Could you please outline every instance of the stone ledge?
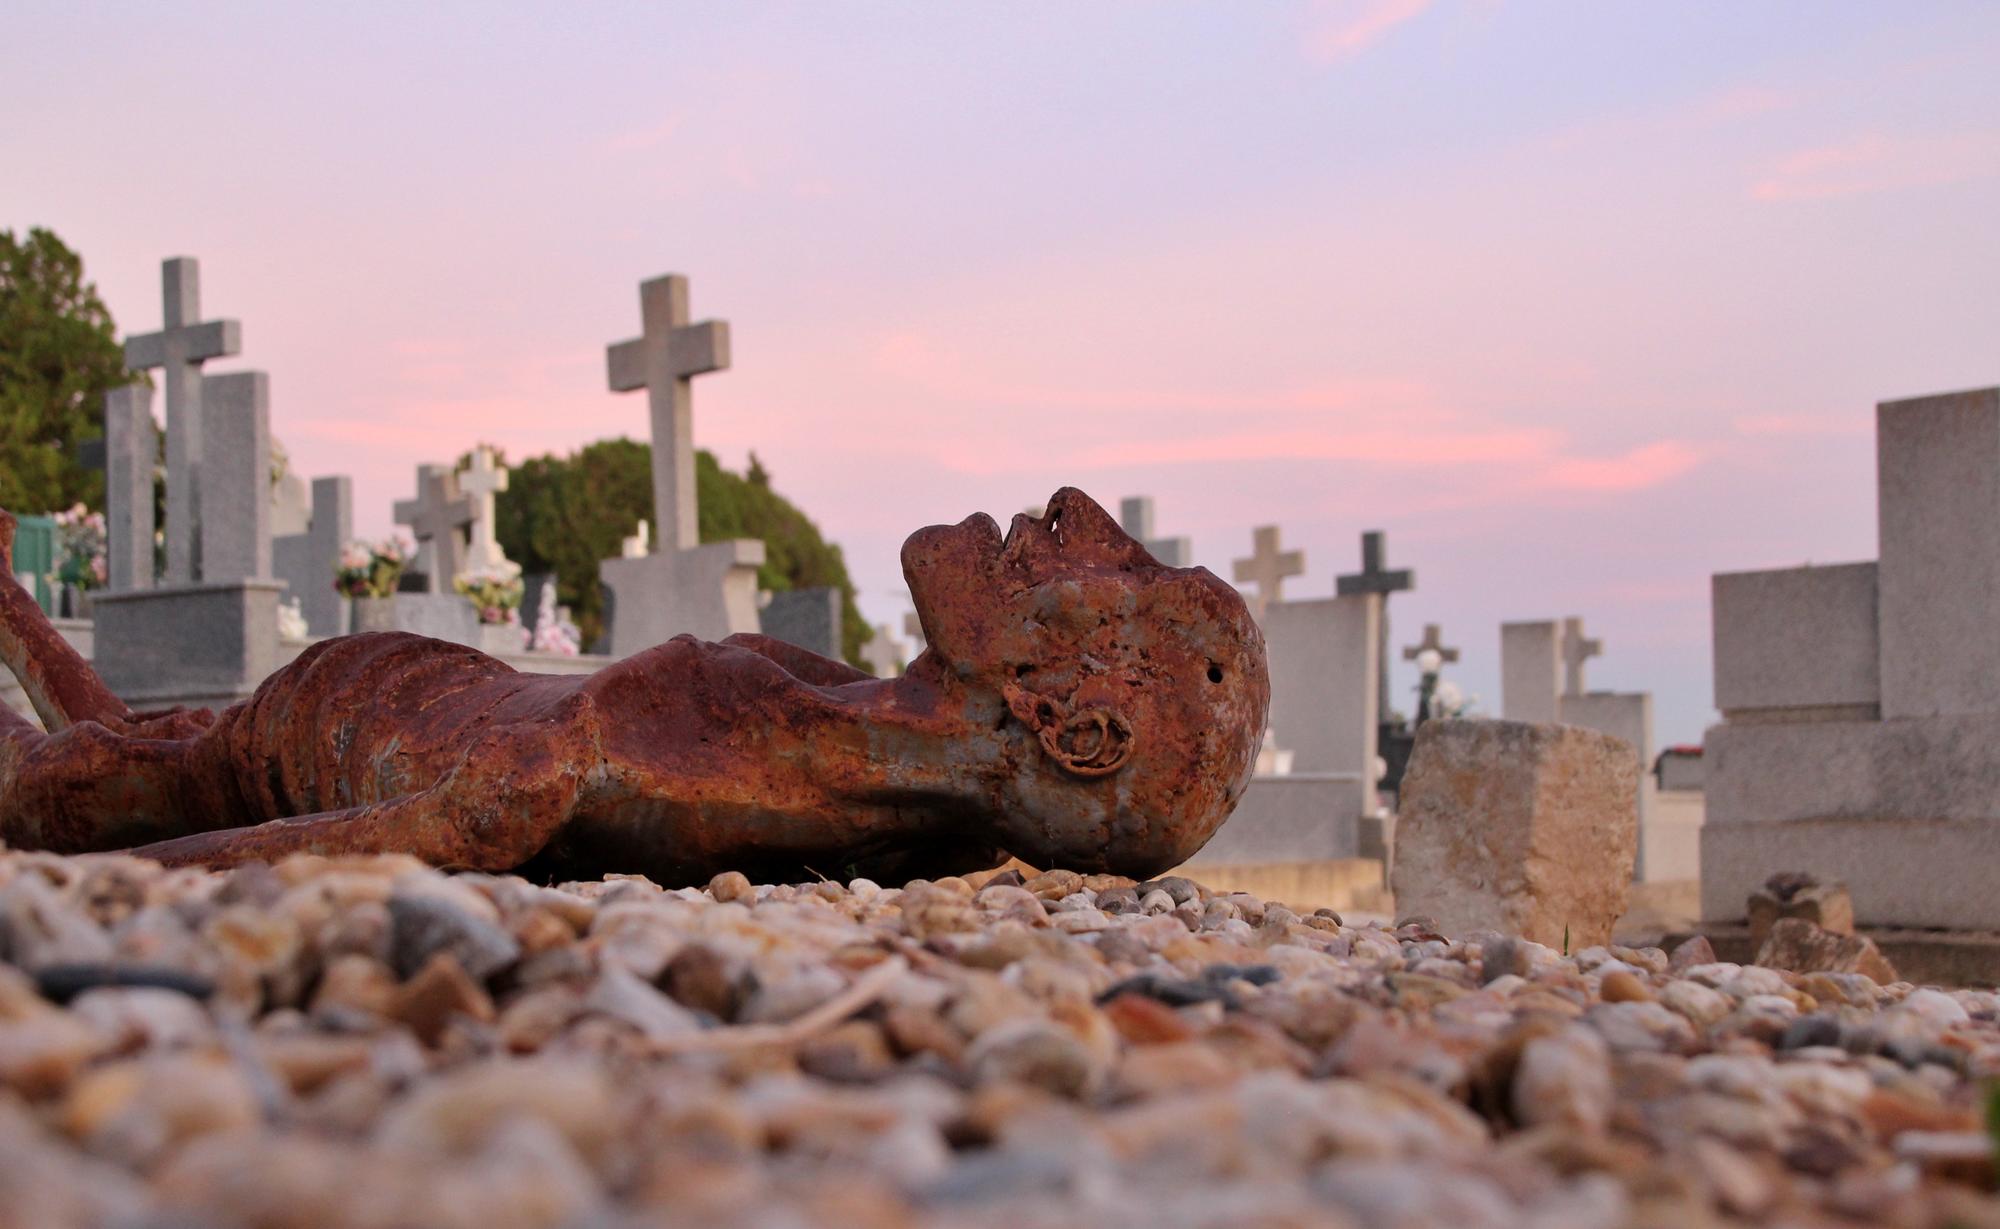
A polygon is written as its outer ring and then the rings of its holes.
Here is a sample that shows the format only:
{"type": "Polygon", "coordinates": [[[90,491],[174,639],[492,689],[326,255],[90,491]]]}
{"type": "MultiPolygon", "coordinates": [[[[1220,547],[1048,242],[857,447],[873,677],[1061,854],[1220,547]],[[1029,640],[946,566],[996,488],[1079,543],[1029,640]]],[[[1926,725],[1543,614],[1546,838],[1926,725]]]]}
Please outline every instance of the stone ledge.
{"type": "MultiPolygon", "coordinates": [[[[1914,984],[1980,988],[2000,986],[2000,931],[1956,931],[1862,926],[1855,932],[1874,941],[1879,950],[1894,965],[1901,979],[1914,984]]],[[[1708,939],[1720,960],[1749,965],[1754,959],[1747,922],[1708,925],[1670,934],[1661,945],[1669,948],[1699,933],[1708,939]]]]}

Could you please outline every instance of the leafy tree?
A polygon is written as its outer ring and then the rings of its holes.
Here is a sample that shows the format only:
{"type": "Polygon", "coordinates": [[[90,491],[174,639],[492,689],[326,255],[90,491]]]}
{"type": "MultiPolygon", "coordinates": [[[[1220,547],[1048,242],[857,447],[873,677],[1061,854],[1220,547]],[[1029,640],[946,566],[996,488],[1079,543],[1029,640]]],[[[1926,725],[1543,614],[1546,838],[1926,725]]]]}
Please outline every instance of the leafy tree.
{"type": "MultiPolygon", "coordinates": [[[[569,457],[540,456],[513,466],[508,487],[496,500],[496,534],[507,554],[527,570],[556,573],[559,599],[571,606],[587,644],[603,633],[604,602],[596,571],[600,560],[614,556],[642,518],[652,525],[651,446],[623,438],[592,443],[569,457]]],[[[843,656],[856,665],[869,631],[859,612],[840,548],[826,541],[813,521],[771,487],[769,473],[753,454],[747,476],[726,470],[704,449],[695,456],[699,539],[704,542],[753,537],[766,543],[766,563],[760,571],[760,585],[774,591],[825,586],[840,588],[843,598],[843,656]]]]}
{"type": "Polygon", "coordinates": [[[79,463],[78,444],[102,437],[104,394],[136,378],[127,373],[112,319],[94,285],[84,280],[81,258],[48,229],[34,228],[20,239],[11,231],[0,231],[0,506],[23,514],[62,509],[79,502],[101,509],[104,496],[103,474],[79,463]]]}

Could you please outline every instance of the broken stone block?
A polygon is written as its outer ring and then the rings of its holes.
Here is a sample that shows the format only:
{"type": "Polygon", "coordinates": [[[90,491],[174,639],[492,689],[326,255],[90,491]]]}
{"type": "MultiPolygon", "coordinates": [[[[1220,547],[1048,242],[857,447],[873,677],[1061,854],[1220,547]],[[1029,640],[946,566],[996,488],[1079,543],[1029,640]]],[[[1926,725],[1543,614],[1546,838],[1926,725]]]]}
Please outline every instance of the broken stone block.
{"type": "Polygon", "coordinates": [[[1499,720],[1436,720],[1421,726],[1403,783],[1391,883],[1399,911],[1434,916],[1449,935],[1489,929],[1573,952],[1611,941],[1613,923],[1626,909],[1637,849],[1638,756],[1625,740],[1578,727],[1499,720]]]}
{"type": "Polygon", "coordinates": [[[1847,885],[1837,881],[1823,882],[1811,875],[1799,872],[1785,872],[1770,876],[1761,889],[1749,896],[1748,915],[1752,948],[1760,950],[1771,934],[1773,923],[1782,918],[1800,918],[1834,934],[1853,934],[1855,929],[1854,911],[1847,885]]]}
{"type": "Polygon", "coordinates": [[[1775,920],[1768,936],[1758,949],[1754,963],[1764,967],[1800,973],[1860,973],[1882,986],[1899,980],[1896,970],[1870,938],[1849,933],[1836,933],[1799,917],[1786,917],[1775,920]]]}

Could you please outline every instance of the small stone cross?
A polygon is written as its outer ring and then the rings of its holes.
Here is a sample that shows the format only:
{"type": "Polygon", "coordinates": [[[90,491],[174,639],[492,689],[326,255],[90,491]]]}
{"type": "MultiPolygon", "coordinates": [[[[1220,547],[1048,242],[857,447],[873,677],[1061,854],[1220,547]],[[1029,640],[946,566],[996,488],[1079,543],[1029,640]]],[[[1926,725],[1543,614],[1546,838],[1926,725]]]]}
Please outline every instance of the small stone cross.
{"type": "Polygon", "coordinates": [[[1154,501],[1150,496],[1125,497],[1120,504],[1120,523],[1123,530],[1142,545],[1157,561],[1166,566],[1179,568],[1190,566],[1191,545],[1187,537],[1155,538],[1154,501]]]}
{"type": "Polygon", "coordinates": [[[1342,597],[1371,593],[1382,595],[1384,605],[1378,631],[1378,715],[1386,720],[1389,700],[1389,626],[1386,605],[1389,594],[1414,589],[1414,573],[1408,569],[1390,570],[1385,569],[1385,533],[1374,529],[1362,534],[1362,571],[1336,577],[1336,593],[1342,597]]]}
{"type": "Polygon", "coordinates": [[[234,320],[200,321],[198,260],[178,256],[163,262],[164,328],[159,332],[129,337],[125,343],[125,365],[134,371],[160,367],[165,388],[167,492],[165,515],[166,563],[165,582],[170,585],[188,584],[200,579],[199,472],[201,461],[201,366],[206,360],[234,355],[241,351],[240,324],[234,320]]]}
{"type": "Polygon", "coordinates": [[[1280,599],[1283,580],[1305,573],[1304,553],[1298,550],[1281,551],[1279,547],[1280,526],[1270,525],[1253,529],[1253,554],[1233,561],[1233,578],[1236,585],[1255,584],[1256,592],[1250,603],[1254,614],[1261,620],[1271,604],[1280,599]]]}
{"type": "Polygon", "coordinates": [[[608,386],[617,393],[645,388],[649,393],[655,514],[660,548],[670,551],[691,550],[699,543],[691,401],[691,377],[730,366],[730,334],[726,321],[689,322],[688,281],[683,275],[669,274],[641,284],[642,336],[607,347],[608,386]]]}
{"type": "Polygon", "coordinates": [[[1423,638],[1417,645],[1407,646],[1403,649],[1403,660],[1414,661],[1425,651],[1433,651],[1437,653],[1441,662],[1449,664],[1458,662],[1460,658],[1460,650],[1454,647],[1447,647],[1442,642],[1440,624],[1426,624],[1423,638]]]}
{"type": "Polygon", "coordinates": [[[450,593],[453,580],[464,570],[461,533],[475,518],[471,500],[460,494],[455,475],[443,465],[422,465],[417,468],[417,497],[396,502],[392,510],[395,523],[409,526],[420,547],[416,567],[427,575],[430,593],[450,593]]]}
{"type": "Polygon", "coordinates": [[[621,558],[641,558],[650,553],[650,524],[642,518],[636,524],[634,533],[622,539],[621,546],[621,558]]]}
{"type": "Polygon", "coordinates": [[[1585,694],[1584,664],[1591,658],[1603,654],[1602,640],[1584,637],[1582,617],[1569,617],[1562,621],[1562,651],[1565,673],[1565,695],[1574,696],[1585,694]]]}
{"type": "Polygon", "coordinates": [[[508,489],[508,470],[496,464],[494,448],[481,443],[475,450],[470,468],[457,475],[457,486],[471,504],[470,540],[463,563],[464,570],[505,570],[510,564],[497,540],[495,516],[496,494],[508,489]]]}

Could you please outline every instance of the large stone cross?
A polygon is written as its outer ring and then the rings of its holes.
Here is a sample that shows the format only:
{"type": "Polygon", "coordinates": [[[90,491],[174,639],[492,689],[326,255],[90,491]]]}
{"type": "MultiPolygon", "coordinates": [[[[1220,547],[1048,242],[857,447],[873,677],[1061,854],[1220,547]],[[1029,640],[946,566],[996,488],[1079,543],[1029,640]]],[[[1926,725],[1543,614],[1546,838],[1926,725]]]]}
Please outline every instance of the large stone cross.
{"type": "Polygon", "coordinates": [[[1591,658],[1603,654],[1602,640],[1584,637],[1582,617],[1568,617],[1563,620],[1561,640],[1565,678],[1564,695],[1579,696],[1585,693],[1584,664],[1591,658]]]}
{"type": "Polygon", "coordinates": [[[470,469],[457,474],[458,488],[471,504],[470,538],[463,564],[464,570],[504,571],[511,566],[496,537],[495,506],[497,493],[508,489],[508,470],[496,464],[492,446],[481,444],[475,450],[470,469]]]}
{"type": "Polygon", "coordinates": [[[689,322],[688,281],[683,275],[669,274],[641,284],[642,336],[614,344],[607,348],[608,382],[614,392],[647,389],[650,400],[653,484],[658,549],[665,551],[689,550],[699,544],[691,402],[691,377],[728,368],[730,361],[730,334],[726,321],[689,322]]]}
{"type": "Polygon", "coordinates": [[[1279,600],[1283,581],[1287,578],[1302,575],[1305,570],[1304,553],[1298,550],[1281,551],[1279,546],[1280,528],[1274,525],[1256,527],[1253,531],[1253,554],[1233,561],[1233,580],[1236,585],[1254,584],[1256,592],[1250,603],[1253,613],[1261,620],[1270,605],[1279,600]]]}
{"type": "Polygon", "coordinates": [[[125,343],[125,362],[134,371],[160,367],[165,388],[167,492],[165,515],[166,584],[188,585],[202,578],[200,559],[201,365],[208,359],[236,355],[241,349],[240,324],[234,320],[200,321],[198,260],[178,256],[163,262],[164,328],[159,332],[129,337],[125,343]]]}
{"type": "Polygon", "coordinates": [[[1407,661],[1416,661],[1425,651],[1435,651],[1439,656],[1439,660],[1444,663],[1457,663],[1460,659],[1460,652],[1458,648],[1445,646],[1442,642],[1440,624],[1426,624],[1422,640],[1417,645],[1407,646],[1403,649],[1403,659],[1407,661]]]}
{"type": "Polygon", "coordinates": [[[464,570],[464,551],[459,534],[475,519],[471,500],[459,493],[456,477],[445,465],[420,465],[417,470],[417,495],[412,499],[395,502],[393,509],[394,522],[410,527],[420,549],[414,565],[426,575],[429,592],[450,593],[453,580],[464,570]]]}
{"type": "Polygon", "coordinates": [[[1385,567],[1385,533],[1373,529],[1362,534],[1362,570],[1356,573],[1336,577],[1336,591],[1341,597],[1372,593],[1382,595],[1384,605],[1379,625],[1379,681],[1378,702],[1381,715],[1386,718],[1389,702],[1389,625],[1386,602],[1389,594],[1414,589],[1414,573],[1408,569],[1390,570],[1385,567]]]}

